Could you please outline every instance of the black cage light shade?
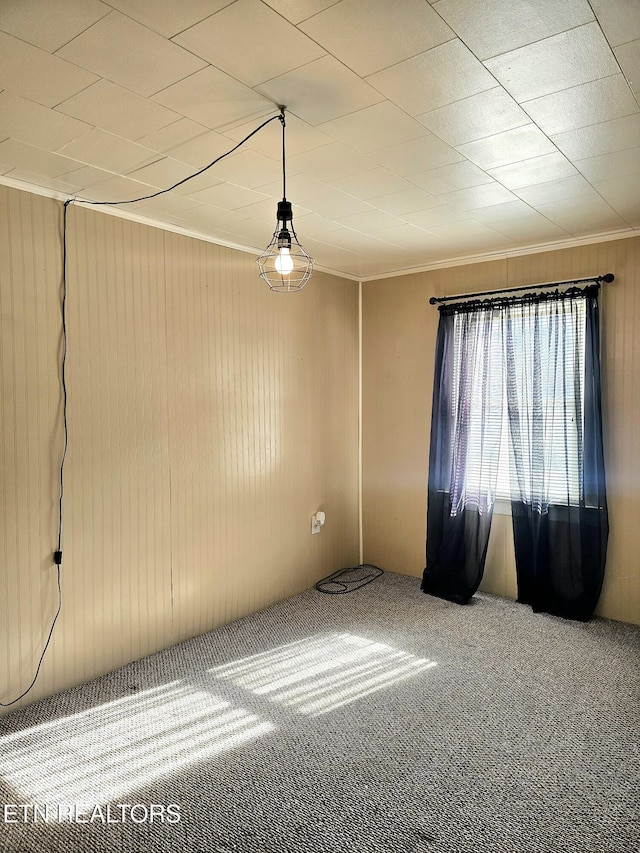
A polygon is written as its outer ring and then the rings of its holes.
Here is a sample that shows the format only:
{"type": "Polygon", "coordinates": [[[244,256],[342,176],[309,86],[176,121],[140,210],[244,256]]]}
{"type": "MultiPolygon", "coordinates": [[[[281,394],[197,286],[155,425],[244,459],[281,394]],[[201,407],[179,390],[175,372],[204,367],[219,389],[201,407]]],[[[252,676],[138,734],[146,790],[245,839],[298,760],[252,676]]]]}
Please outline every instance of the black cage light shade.
{"type": "Polygon", "coordinates": [[[282,141],[283,197],[278,203],[276,228],[269,244],[257,260],[261,276],[273,291],[284,292],[301,291],[305,286],[313,273],[313,260],[300,244],[293,225],[292,205],[286,198],[285,143],[285,130],[284,107],[281,107],[282,141]]]}

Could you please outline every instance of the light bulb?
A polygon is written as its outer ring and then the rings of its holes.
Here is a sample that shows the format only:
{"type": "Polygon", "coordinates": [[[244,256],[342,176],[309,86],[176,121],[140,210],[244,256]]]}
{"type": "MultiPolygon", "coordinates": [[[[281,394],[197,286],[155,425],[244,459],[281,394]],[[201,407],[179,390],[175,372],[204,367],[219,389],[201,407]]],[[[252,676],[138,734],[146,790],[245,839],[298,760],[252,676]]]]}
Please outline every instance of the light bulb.
{"type": "Polygon", "coordinates": [[[281,247],[274,264],[275,268],[280,275],[288,275],[294,270],[294,261],[290,254],[290,249],[286,247],[281,247]]]}

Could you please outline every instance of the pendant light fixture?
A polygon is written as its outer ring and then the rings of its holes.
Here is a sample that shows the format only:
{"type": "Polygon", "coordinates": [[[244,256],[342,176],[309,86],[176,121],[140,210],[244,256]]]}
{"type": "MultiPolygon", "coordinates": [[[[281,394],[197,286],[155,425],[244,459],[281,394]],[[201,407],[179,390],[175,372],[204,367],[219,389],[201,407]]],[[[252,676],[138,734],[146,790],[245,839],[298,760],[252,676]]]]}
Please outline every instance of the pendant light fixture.
{"type": "Polygon", "coordinates": [[[264,279],[272,290],[282,292],[290,292],[302,290],[312,275],[313,267],[313,260],[305,251],[299,242],[293,224],[292,204],[286,199],[285,142],[285,132],[286,124],[284,115],[285,107],[281,106],[279,118],[282,126],[282,150],[283,196],[282,201],[278,202],[276,228],[270,243],[257,260],[260,271],[260,277],[264,279]]]}

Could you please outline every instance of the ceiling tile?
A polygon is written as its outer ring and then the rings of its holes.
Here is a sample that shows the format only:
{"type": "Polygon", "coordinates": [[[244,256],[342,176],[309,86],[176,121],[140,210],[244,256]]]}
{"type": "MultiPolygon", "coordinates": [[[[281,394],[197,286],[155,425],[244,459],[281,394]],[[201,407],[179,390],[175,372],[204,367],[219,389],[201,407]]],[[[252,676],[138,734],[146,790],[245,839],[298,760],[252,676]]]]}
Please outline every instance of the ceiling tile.
{"type": "Polygon", "coordinates": [[[626,175],[622,177],[610,178],[594,181],[593,186],[611,205],[614,209],[618,209],[620,203],[626,204],[635,201],[636,205],[640,196],[640,173],[626,175]]]}
{"type": "Polygon", "coordinates": [[[209,131],[206,127],[186,118],[181,118],[171,124],[149,133],[135,140],[144,146],[160,152],[164,152],[209,131]]]}
{"type": "Polygon", "coordinates": [[[264,2],[279,13],[288,20],[295,24],[299,23],[333,5],[334,5],[342,0],[264,0],[264,2]]]}
{"type": "Polygon", "coordinates": [[[616,212],[624,219],[627,224],[634,228],[640,228],[640,196],[635,196],[634,198],[622,199],[617,199],[615,203],[616,212]]]}
{"type": "Polygon", "coordinates": [[[127,176],[134,180],[142,182],[161,189],[165,189],[173,185],[187,177],[192,173],[192,167],[168,157],[163,158],[151,164],[129,172],[127,176]]]}
{"type": "Polygon", "coordinates": [[[27,3],[23,0],[2,0],[2,7],[0,29],[49,52],[53,52],[82,32],[110,12],[111,8],[98,0],[65,0],[63,15],[59,5],[48,0],[31,0],[27,3]]]}
{"type": "Polygon", "coordinates": [[[611,43],[621,18],[627,16],[615,53],[621,74],[595,22],[588,0],[433,0],[375,0],[149,0],[63,0],[66,19],[41,0],[0,0],[0,46],[11,45],[0,57],[0,172],[60,193],[107,201],[155,194],[200,171],[168,193],[125,207],[152,222],[182,225],[210,238],[260,250],[274,231],[276,203],[282,196],[282,131],[276,104],[287,104],[287,192],[303,243],[322,265],[366,276],[460,258],[602,233],[618,234],[640,225],[640,111],[627,80],[637,89],[640,37],[629,2],[594,0],[611,43]],[[494,66],[525,102],[519,105],[477,57],[494,66]],[[69,90],[54,66],[90,82],[69,90]],[[15,87],[3,92],[2,68],[15,87]]]}
{"type": "Polygon", "coordinates": [[[483,0],[482,4],[474,0],[438,0],[436,10],[454,29],[473,52],[482,60],[504,53],[594,20],[594,16],[587,0],[538,0],[534,3],[529,0],[483,0]]]}
{"type": "Polygon", "coordinates": [[[267,116],[273,112],[273,104],[256,92],[218,69],[209,66],[176,83],[154,96],[153,100],[213,130],[219,130],[230,124],[255,118],[257,126],[259,117],[267,116]]]}
{"type": "Polygon", "coordinates": [[[69,160],[70,167],[63,177],[68,180],[76,186],[78,190],[90,187],[113,176],[111,172],[91,166],[82,165],[77,161],[69,160]]]}
{"type": "Polygon", "coordinates": [[[459,152],[483,169],[489,169],[537,156],[555,152],[557,148],[533,123],[457,146],[459,152]]]}
{"type": "Polygon", "coordinates": [[[112,12],[57,51],[57,55],[144,96],[152,95],[204,67],[205,63],[177,45],[173,44],[154,32],[118,12],[112,12]]]}
{"type": "Polygon", "coordinates": [[[204,167],[233,148],[233,144],[227,137],[212,131],[208,131],[171,148],[167,149],[167,154],[177,160],[198,167],[204,167]]]}
{"type": "Polygon", "coordinates": [[[258,0],[236,0],[236,2],[176,36],[174,41],[239,80],[251,86],[269,80],[323,56],[325,52],[320,46],[277,13],[258,0]],[[274,45],[287,45],[285,50],[274,49],[274,45]]]}
{"type": "Polygon", "coordinates": [[[5,91],[0,93],[0,138],[9,137],[53,151],[91,129],[90,125],[5,91]]]}
{"type": "MultiPolygon", "coordinates": [[[[194,176],[190,176],[188,180],[173,190],[173,194],[192,196],[199,191],[222,183],[222,181],[214,176],[211,169],[210,169],[194,176]]],[[[188,171],[193,172],[192,168],[188,171]]]]}
{"type": "MultiPolygon", "coordinates": [[[[422,253],[426,245],[436,245],[441,242],[441,238],[435,236],[426,231],[406,222],[401,223],[403,224],[375,230],[375,236],[380,239],[396,244],[404,250],[417,250],[422,253]]],[[[424,257],[420,255],[417,257],[424,257]]]]}
{"type": "Polygon", "coordinates": [[[397,218],[383,211],[373,210],[373,211],[361,213],[339,218],[339,220],[344,226],[368,233],[377,229],[395,226],[403,224],[397,218]]]}
{"type": "Polygon", "coordinates": [[[521,218],[515,218],[509,221],[503,221],[494,225],[495,230],[511,238],[521,245],[534,245],[547,242],[568,239],[571,235],[559,226],[538,213],[521,218]]]}
{"type": "Polygon", "coordinates": [[[632,91],[639,95],[640,91],[640,39],[635,40],[615,48],[615,54],[619,63],[632,91]]]}
{"type": "Polygon", "coordinates": [[[175,2],[175,0],[109,0],[109,5],[144,25],[166,37],[170,38],[195,24],[230,4],[234,0],[189,0],[189,2],[175,2]]]}
{"type": "Polygon", "coordinates": [[[184,211],[179,214],[169,212],[154,205],[150,202],[142,204],[136,208],[136,214],[148,221],[149,225],[154,226],[159,220],[164,223],[178,225],[181,227],[188,227],[187,222],[187,217],[191,211],[184,211]]]}
{"type": "Polygon", "coordinates": [[[366,153],[423,136],[429,133],[422,124],[409,116],[389,101],[380,103],[322,124],[319,129],[358,151],[366,153]]]}
{"type": "Polygon", "coordinates": [[[332,188],[332,194],[328,195],[323,192],[317,198],[298,196],[295,191],[295,177],[294,180],[294,189],[288,192],[288,197],[294,200],[294,215],[295,213],[295,203],[298,199],[304,206],[323,217],[333,220],[343,216],[370,211],[374,209],[372,205],[364,201],[332,188]]]}
{"type": "MultiPolygon", "coordinates": [[[[245,206],[239,209],[239,214],[254,221],[261,223],[265,228],[266,233],[269,229],[274,232],[277,222],[277,201],[273,198],[263,198],[261,201],[245,206]]],[[[300,222],[306,218],[307,212],[304,208],[296,205],[294,213],[295,225],[296,229],[300,228],[300,222]]]]}
{"type": "Polygon", "coordinates": [[[332,56],[324,56],[302,67],[285,74],[259,86],[258,90],[266,95],[273,103],[286,105],[289,110],[310,124],[316,125],[378,103],[383,100],[382,95],[332,56]]]}
{"type": "Polygon", "coordinates": [[[378,208],[394,215],[399,216],[406,214],[441,205],[441,200],[418,187],[413,188],[380,196],[373,197],[369,201],[378,208]]]}
{"type": "Polygon", "coordinates": [[[443,238],[452,240],[454,245],[457,243],[468,248],[481,247],[485,246],[490,247],[506,246],[510,240],[500,239],[505,237],[482,223],[471,220],[466,221],[433,226],[430,230],[435,234],[443,238]]]}
{"type": "Polygon", "coordinates": [[[333,270],[340,271],[350,274],[358,274],[363,261],[361,253],[354,251],[350,251],[334,245],[328,242],[331,235],[327,235],[327,242],[310,240],[305,242],[305,246],[312,256],[316,258],[322,253],[325,265],[333,270]]]}
{"type": "Polygon", "coordinates": [[[455,39],[368,77],[368,81],[388,98],[410,114],[416,116],[461,99],[495,87],[495,79],[459,39],[455,39]]]}
{"type": "Polygon", "coordinates": [[[49,189],[71,196],[77,195],[80,188],[74,184],[66,176],[56,177],[52,177],[38,173],[29,171],[28,169],[20,167],[13,169],[5,168],[0,164],[0,172],[11,179],[18,180],[31,185],[49,189]]]}
{"type": "Polygon", "coordinates": [[[96,76],[60,58],[22,41],[10,35],[0,32],[0,87],[45,106],[52,107],[95,82],[96,76]]]}
{"type": "Polygon", "coordinates": [[[56,109],[61,112],[128,139],[135,140],[174,122],[179,118],[177,114],[158,104],[106,80],[102,79],[60,104],[56,109]]]}
{"type": "Polygon", "coordinates": [[[527,115],[504,89],[497,87],[469,97],[419,116],[419,121],[448,143],[456,146],[531,123],[527,115]]]}
{"type": "Polygon", "coordinates": [[[430,168],[434,168],[462,161],[465,157],[433,134],[429,134],[428,136],[372,152],[370,156],[382,165],[401,176],[405,176],[418,173],[430,168]]]}
{"type": "Polygon", "coordinates": [[[380,240],[373,234],[360,232],[354,229],[343,228],[338,231],[332,232],[325,237],[326,240],[331,242],[332,246],[341,247],[367,255],[375,254],[379,252],[384,252],[385,248],[384,242],[380,240]]]}
{"type": "Polygon", "coordinates": [[[621,73],[613,76],[583,84],[570,89],[527,102],[523,107],[545,134],[551,135],[620,117],[638,112],[638,106],[621,73]]]}
{"type": "Polygon", "coordinates": [[[80,136],[59,149],[59,153],[85,164],[96,166],[112,172],[125,172],[159,159],[158,154],[135,143],[115,136],[99,129],[93,129],[87,133],[80,136]]]}
{"type": "Polygon", "coordinates": [[[333,55],[361,76],[366,76],[387,67],[398,63],[454,38],[454,34],[443,20],[422,0],[403,0],[401,9],[402,27],[397,26],[399,12],[397,0],[376,0],[375,4],[367,0],[343,0],[301,24],[300,28],[333,55]]]}
{"type": "Polygon", "coordinates": [[[302,223],[305,235],[316,237],[320,237],[324,235],[340,229],[342,227],[339,223],[320,216],[315,213],[305,213],[302,219],[302,223]]]}
{"type": "Polygon", "coordinates": [[[462,189],[487,183],[493,183],[492,178],[476,166],[467,161],[457,163],[422,172],[409,177],[410,181],[433,195],[439,195],[456,190],[462,189]]]}
{"type": "Polygon", "coordinates": [[[588,234],[597,234],[609,230],[626,228],[627,224],[602,198],[596,196],[582,199],[564,199],[554,202],[537,206],[538,210],[547,218],[569,233],[575,236],[584,236],[588,234]]]}
{"type": "MultiPolygon", "coordinates": [[[[213,176],[227,182],[252,189],[268,183],[279,178],[282,172],[281,164],[255,151],[247,149],[241,149],[210,168],[213,176]]],[[[287,178],[292,172],[291,164],[288,164],[289,168],[287,178]]]]}
{"type": "MultiPolygon", "coordinates": [[[[111,175],[109,178],[92,186],[88,194],[91,201],[102,202],[113,202],[139,198],[155,193],[157,188],[117,175],[111,175]]],[[[141,201],[130,205],[124,204],[122,209],[135,210],[140,207],[141,201]]]]}
{"type": "Polygon", "coordinates": [[[469,211],[465,211],[447,204],[441,204],[440,206],[402,215],[403,219],[421,228],[428,230],[433,226],[460,221],[467,221],[473,216],[469,211]]]}
{"type": "Polygon", "coordinates": [[[570,177],[553,180],[548,182],[515,190],[516,195],[528,203],[536,207],[539,205],[568,198],[575,198],[587,195],[595,196],[595,189],[580,175],[570,177]]]}
{"type": "Polygon", "coordinates": [[[194,193],[191,197],[201,202],[224,208],[235,210],[268,198],[265,194],[254,191],[254,190],[227,183],[222,183],[194,193]]]}
{"type": "Polygon", "coordinates": [[[640,147],[605,154],[582,160],[575,161],[575,165],[584,176],[591,182],[623,177],[640,173],[640,147]]]}
{"type": "Polygon", "coordinates": [[[417,270],[422,270],[425,265],[442,257],[441,247],[444,241],[423,231],[425,237],[423,250],[398,253],[397,249],[387,258],[379,258],[374,262],[364,261],[358,276],[366,282],[369,278],[374,280],[388,273],[405,272],[409,274],[417,270]]]}
{"type": "Polygon", "coordinates": [[[591,4],[610,44],[614,47],[640,38],[640,4],[635,0],[591,0],[591,4]]]}
{"type": "Polygon", "coordinates": [[[249,219],[245,219],[228,226],[227,230],[229,234],[228,238],[241,246],[253,248],[257,250],[262,251],[270,240],[272,232],[262,223],[249,219]]]}
{"type": "Polygon", "coordinates": [[[7,139],[0,143],[0,162],[11,163],[14,167],[23,171],[27,170],[43,176],[56,177],[67,173],[72,165],[67,158],[58,154],[52,153],[20,141],[12,139],[7,139]]]}
{"type": "Polygon", "coordinates": [[[640,111],[634,114],[558,134],[551,137],[554,144],[572,160],[583,159],[635,147],[640,139],[640,111]]]}
{"type": "Polygon", "coordinates": [[[520,199],[489,206],[474,210],[473,218],[499,230],[502,223],[509,222],[517,219],[521,222],[528,218],[534,221],[541,218],[530,206],[520,199]]]}
{"type": "Polygon", "coordinates": [[[375,167],[375,163],[366,157],[353,151],[337,142],[287,159],[287,164],[302,172],[306,172],[322,181],[332,181],[358,173],[370,170],[375,167]]]}
{"type": "Polygon", "coordinates": [[[509,92],[521,103],[617,73],[618,65],[597,23],[593,22],[518,49],[485,62],[486,66],[509,92]]]}
{"type": "Polygon", "coordinates": [[[246,217],[242,209],[236,211],[232,211],[206,204],[201,204],[200,206],[193,208],[187,212],[185,218],[189,222],[194,226],[204,226],[216,228],[229,228],[231,224],[241,220],[246,217]]]}
{"type": "Polygon", "coordinates": [[[458,207],[463,210],[472,210],[499,204],[515,200],[515,196],[507,189],[499,184],[494,183],[471,187],[441,195],[441,200],[455,207],[458,207]]]}
{"type": "Polygon", "coordinates": [[[201,206],[200,204],[189,198],[176,195],[172,193],[165,193],[154,198],[149,199],[141,206],[140,210],[145,210],[151,213],[173,214],[182,216],[188,211],[192,210],[201,206]]]}
{"type": "Polygon", "coordinates": [[[556,152],[532,158],[490,170],[490,174],[503,185],[510,189],[515,189],[577,174],[577,170],[566,158],[563,154],[556,152]]]}
{"type": "Polygon", "coordinates": [[[366,201],[374,196],[398,192],[402,190],[411,190],[412,185],[396,174],[382,168],[378,168],[360,173],[336,180],[327,181],[338,189],[366,201]]]}

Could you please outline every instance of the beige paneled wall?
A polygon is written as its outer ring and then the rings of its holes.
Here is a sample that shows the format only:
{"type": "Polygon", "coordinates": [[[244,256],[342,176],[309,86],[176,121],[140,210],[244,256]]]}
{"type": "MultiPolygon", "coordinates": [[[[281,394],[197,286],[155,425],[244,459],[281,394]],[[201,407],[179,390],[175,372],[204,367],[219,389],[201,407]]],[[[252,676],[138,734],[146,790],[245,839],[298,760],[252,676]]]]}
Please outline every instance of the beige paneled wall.
{"type": "Polygon", "coordinates": [[[71,205],[68,215],[68,348],[69,442],[64,525],[64,609],[56,639],[64,650],[66,668],[80,681],[118,666],[122,661],[147,655],[171,636],[170,561],[171,557],[167,409],[168,396],[163,257],[164,232],[71,205]]]}
{"type": "MultiPolygon", "coordinates": [[[[301,591],[339,567],[356,564],[358,557],[357,432],[358,289],[356,283],[318,272],[302,294],[272,294],[259,279],[252,256],[71,205],[69,212],[68,376],[70,441],[65,478],[63,609],[37,683],[24,704],[301,591]],[[311,537],[310,516],[322,508],[328,520],[320,535],[311,537]]],[[[57,531],[57,479],[61,448],[59,358],[60,348],[61,204],[0,186],[0,280],[2,409],[0,416],[0,584],[0,700],[13,699],[30,682],[57,603],[52,560],[57,531]]]]}
{"type": "MultiPolygon", "coordinates": [[[[17,695],[30,684],[55,611],[57,595],[52,556],[57,540],[57,472],[61,450],[60,397],[57,362],[60,346],[59,290],[61,263],[59,232],[61,220],[60,206],[47,199],[0,190],[0,415],[2,426],[0,437],[0,559],[3,565],[0,580],[0,670],[3,682],[0,699],[4,701],[17,695]],[[31,241],[34,230],[41,235],[35,246],[31,241]]],[[[55,689],[51,665],[43,670],[38,690],[45,693],[55,689]]],[[[65,667],[60,645],[53,651],[49,662],[59,668],[65,667]]]]}
{"type": "Polygon", "coordinates": [[[357,562],[357,284],[317,273],[302,294],[274,294],[256,278],[255,262],[251,256],[166,233],[167,253],[167,373],[169,380],[168,420],[170,457],[174,611],[179,638],[235,618],[302,589],[339,566],[357,562]],[[319,509],[324,509],[328,520],[320,536],[310,536],[310,516],[319,509]]]}
{"type": "MultiPolygon", "coordinates": [[[[435,339],[438,319],[437,308],[427,304],[430,296],[577,278],[613,271],[617,280],[602,289],[603,400],[610,528],[606,578],[597,614],[640,624],[640,454],[637,449],[640,414],[640,238],[631,238],[575,248],[473,264],[363,284],[363,504],[364,560],[388,569],[420,577],[425,564],[426,490],[435,339]]],[[[495,516],[483,589],[502,595],[515,596],[516,589],[509,516],[495,516]]]]}

